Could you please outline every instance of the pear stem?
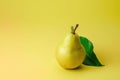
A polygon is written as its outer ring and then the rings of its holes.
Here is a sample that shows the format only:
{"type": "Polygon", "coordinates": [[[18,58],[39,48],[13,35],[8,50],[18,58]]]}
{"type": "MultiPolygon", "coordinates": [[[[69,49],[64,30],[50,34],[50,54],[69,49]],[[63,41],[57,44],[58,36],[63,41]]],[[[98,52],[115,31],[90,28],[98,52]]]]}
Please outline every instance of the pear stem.
{"type": "Polygon", "coordinates": [[[74,35],[77,28],[78,28],[79,24],[76,24],[74,31],[73,29],[73,33],[74,35]]]}

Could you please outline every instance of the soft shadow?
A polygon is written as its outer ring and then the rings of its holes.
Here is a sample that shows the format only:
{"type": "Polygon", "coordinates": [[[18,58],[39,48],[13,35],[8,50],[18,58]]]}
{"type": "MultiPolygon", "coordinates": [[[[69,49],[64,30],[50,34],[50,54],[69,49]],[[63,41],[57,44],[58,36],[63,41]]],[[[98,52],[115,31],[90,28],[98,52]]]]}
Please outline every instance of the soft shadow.
{"type": "Polygon", "coordinates": [[[68,69],[71,70],[77,70],[85,68],[83,66],[79,66],[79,67],[72,69],[68,69]]]}
{"type": "Polygon", "coordinates": [[[74,69],[64,69],[65,71],[72,72],[81,72],[90,70],[92,67],[90,66],[91,67],[87,67],[86,65],[82,65],[74,69]]]}

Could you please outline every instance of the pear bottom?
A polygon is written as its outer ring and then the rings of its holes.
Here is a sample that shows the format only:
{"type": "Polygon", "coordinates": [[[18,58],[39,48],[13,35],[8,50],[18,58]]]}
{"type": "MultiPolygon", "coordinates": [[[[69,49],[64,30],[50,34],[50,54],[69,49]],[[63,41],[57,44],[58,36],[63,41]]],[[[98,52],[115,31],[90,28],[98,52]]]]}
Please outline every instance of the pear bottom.
{"type": "Polygon", "coordinates": [[[66,66],[66,69],[63,65],[62,67],[65,69],[70,70],[74,70],[79,69],[80,66],[72,68],[67,68],[66,66]]]}
{"type": "Polygon", "coordinates": [[[84,49],[80,49],[78,52],[70,53],[57,53],[56,57],[58,62],[60,66],[66,69],[72,70],[73,69],[77,69],[79,66],[80,68],[80,66],[84,60],[85,58],[85,54],[84,49]]]}
{"type": "MultiPolygon", "coordinates": [[[[59,65],[63,68],[68,70],[72,70],[79,69],[79,68],[81,65],[83,61],[79,61],[81,62],[79,64],[67,65],[67,63],[61,62],[58,60],[59,65]]],[[[83,60],[84,60],[84,59],[83,58],[83,60]]]]}

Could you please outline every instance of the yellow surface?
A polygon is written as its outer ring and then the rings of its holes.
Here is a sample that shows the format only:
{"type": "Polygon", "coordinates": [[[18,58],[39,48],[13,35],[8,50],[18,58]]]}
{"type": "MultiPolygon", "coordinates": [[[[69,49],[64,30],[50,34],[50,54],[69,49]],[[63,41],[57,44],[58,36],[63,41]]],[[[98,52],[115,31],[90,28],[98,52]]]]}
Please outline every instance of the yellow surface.
{"type": "Polygon", "coordinates": [[[0,80],[111,80],[115,79],[116,80],[120,80],[120,8],[120,4],[119,0],[0,0],[0,80]],[[77,31],[78,34],[88,37],[92,41],[94,45],[94,50],[100,61],[106,66],[102,67],[82,66],[79,70],[65,70],[60,67],[57,63],[55,57],[55,49],[57,45],[64,37],[66,33],[70,32],[70,26],[77,23],[81,24],[77,31]]]}

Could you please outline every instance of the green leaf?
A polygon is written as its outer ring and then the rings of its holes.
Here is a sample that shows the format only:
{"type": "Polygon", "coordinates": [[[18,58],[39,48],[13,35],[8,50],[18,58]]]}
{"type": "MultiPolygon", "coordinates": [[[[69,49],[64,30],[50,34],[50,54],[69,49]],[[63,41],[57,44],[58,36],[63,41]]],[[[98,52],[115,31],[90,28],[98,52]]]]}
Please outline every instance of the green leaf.
{"type": "Polygon", "coordinates": [[[93,46],[92,42],[90,41],[86,38],[82,36],[81,35],[80,40],[82,44],[85,49],[86,53],[86,56],[84,61],[83,64],[91,66],[103,66],[98,59],[93,50],[94,47],[93,46]]]}

